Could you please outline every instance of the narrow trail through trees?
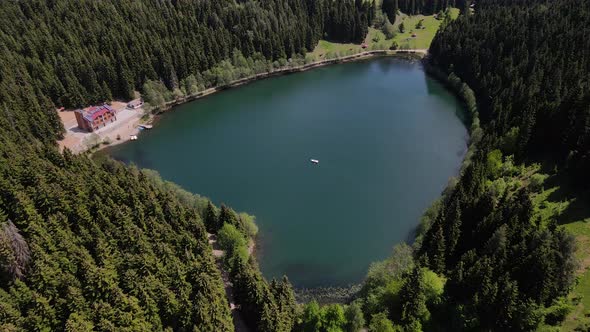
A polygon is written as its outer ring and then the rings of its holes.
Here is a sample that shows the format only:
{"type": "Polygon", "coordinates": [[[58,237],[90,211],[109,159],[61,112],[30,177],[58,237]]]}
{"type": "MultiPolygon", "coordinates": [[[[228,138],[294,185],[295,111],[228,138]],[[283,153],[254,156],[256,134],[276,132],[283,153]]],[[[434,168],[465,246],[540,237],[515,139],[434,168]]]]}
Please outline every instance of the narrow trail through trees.
{"type": "MultiPolygon", "coordinates": [[[[216,235],[208,233],[208,241],[212,248],[212,253],[216,260],[217,267],[221,271],[225,292],[229,303],[235,330],[237,332],[249,332],[251,331],[247,326],[239,311],[239,306],[235,304],[235,301],[233,293],[233,288],[228,271],[223,267],[223,257],[225,253],[218,244],[216,235]]],[[[248,250],[250,256],[253,252],[253,243],[251,240],[248,250]]]]}

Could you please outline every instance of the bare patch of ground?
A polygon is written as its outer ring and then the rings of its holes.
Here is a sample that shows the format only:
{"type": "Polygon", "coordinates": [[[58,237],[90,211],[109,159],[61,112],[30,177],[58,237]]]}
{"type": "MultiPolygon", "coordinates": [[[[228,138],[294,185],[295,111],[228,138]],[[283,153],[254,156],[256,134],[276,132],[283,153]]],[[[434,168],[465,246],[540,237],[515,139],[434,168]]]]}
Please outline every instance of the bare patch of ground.
{"type": "Polygon", "coordinates": [[[113,101],[111,105],[117,112],[117,120],[94,132],[88,132],[79,128],[73,110],[57,111],[66,131],[64,138],[58,142],[61,151],[66,147],[74,153],[80,153],[90,149],[92,146],[98,146],[98,149],[111,145],[118,144],[130,140],[131,136],[139,133],[138,125],[140,124],[140,120],[144,112],[142,108],[133,110],[126,108],[126,103],[117,101],[113,101]]]}

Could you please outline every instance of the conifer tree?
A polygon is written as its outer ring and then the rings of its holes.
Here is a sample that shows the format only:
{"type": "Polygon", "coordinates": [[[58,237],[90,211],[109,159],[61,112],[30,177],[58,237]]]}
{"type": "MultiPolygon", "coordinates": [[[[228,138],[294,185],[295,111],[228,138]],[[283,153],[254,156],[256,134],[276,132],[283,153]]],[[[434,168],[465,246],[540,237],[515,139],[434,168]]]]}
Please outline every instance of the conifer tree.
{"type": "Polygon", "coordinates": [[[211,202],[209,201],[205,210],[204,215],[204,222],[208,232],[212,233],[216,233],[219,229],[218,226],[219,228],[218,218],[215,211],[215,208],[211,202]]]}

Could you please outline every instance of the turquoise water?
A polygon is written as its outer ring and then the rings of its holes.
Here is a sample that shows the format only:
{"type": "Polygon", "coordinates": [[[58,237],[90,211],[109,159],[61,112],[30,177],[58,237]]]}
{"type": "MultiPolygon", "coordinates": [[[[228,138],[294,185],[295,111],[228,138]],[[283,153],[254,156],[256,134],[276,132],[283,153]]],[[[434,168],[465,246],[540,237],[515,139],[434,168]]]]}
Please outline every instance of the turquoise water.
{"type": "Polygon", "coordinates": [[[176,182],[186,189],[209,197],[217,204],[224,202],[235,209],[255,215],[260,229],[258,256],[263,273],[268,278],[287,274],[296,287],[339,286],[361,281],[370,263],[387,257],[394,245],[409,238],[422,213],[440,194],[450,177],[457,174],[466,149],[467,131],[458,116],[463,111],[459,102],[437,82],[426,76],[420,64],[392,58],[324,67],[312,71],[264,80],[185,104],[164,115],[153,130],[143,132],[138,140],[113,147],[107,152],[114,158],[156,170],[166,179],[176,182]],[[319,159],[319,165],[311,164],[310,158],[319,159]]]}

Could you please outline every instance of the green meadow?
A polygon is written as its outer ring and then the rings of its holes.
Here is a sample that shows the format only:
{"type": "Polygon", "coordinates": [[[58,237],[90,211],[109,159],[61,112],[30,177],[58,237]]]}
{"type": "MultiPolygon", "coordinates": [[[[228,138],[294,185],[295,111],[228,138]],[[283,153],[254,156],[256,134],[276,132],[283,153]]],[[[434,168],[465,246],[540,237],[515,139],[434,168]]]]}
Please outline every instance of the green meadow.
{"type": "MultiPolygon", "coordinates": [[[[416,15],[410,16],[403,14],[397,16],[394,26],[396,32],[393,38],[387,39],[385,35],[381,30],[371,27],[364,42],[368,46],[363,50],[361,44],[343,43],[332,42],[327,40],[320,40],[316,48],[309,54],[316,61],[358,53],[364,50],[377,50],[388,49],[396,42],[400,49],[428,49],[443,21],[436,18],[435,15],[416,15]],[[399,30],[402,23],[405,28],[403,33],[399,30]]],[[[459,15],[459,9],[454,8],[450,8],[449,13],[452,19],[456,19],[459,15]]]]}

